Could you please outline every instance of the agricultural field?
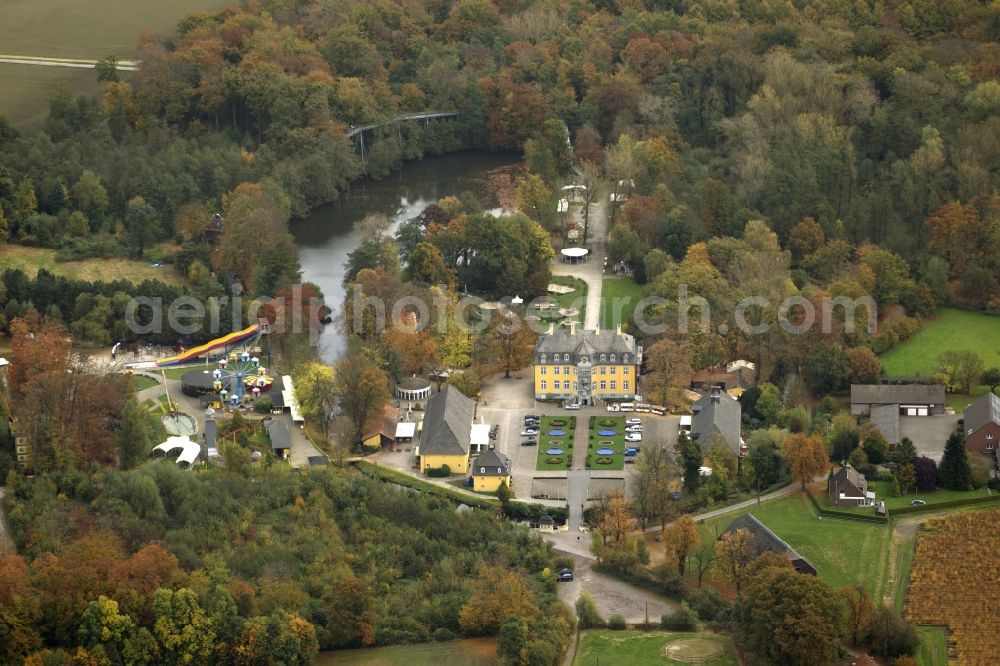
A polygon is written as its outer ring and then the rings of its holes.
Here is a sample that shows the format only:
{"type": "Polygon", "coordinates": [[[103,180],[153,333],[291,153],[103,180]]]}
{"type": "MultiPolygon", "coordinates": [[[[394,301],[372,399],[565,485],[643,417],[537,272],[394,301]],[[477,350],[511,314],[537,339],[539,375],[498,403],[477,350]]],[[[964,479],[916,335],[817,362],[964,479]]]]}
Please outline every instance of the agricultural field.
{"type": "Polygon", "coordinates": [[[574,432],[576,424],[576,416],[543,416],[541,420],[540,434],[534,439],[538,440],[536,469],[543,471],[565,470],[569,468],[572,462],[574,432]],[[561,454],[548,454],[547,450],[561,450],[561,454]],[[549,432],[560,432],[563,434],[550,435],[549,432]]]}
{"type": "Polygon", "coordinates": [[[627,664],[631,666],[646,666],[697,663],[713,666],[735,666],[739,663],[733,648],[731,639],[727,636],[705,632],[699,633],[672,633],[652,631],[588,631],[582,635],[573,666],[595,666],[599,664],[627,664]],[[676,659],[668,655],[676,655],[676,659]]]}
{"type": "Polygon", "coordinates": [[[155,280],[174,285],[180,285],[183,281],[171,265],[153,266],[148,262],[121,258],[91,259],[80,261],[59,262],[55,260],[56,250],[52,249],[10,245],[0,246],[0,271],[9,268],[20,269],[31,277],[35,276],[40,268],[44,268],[53,274],[82,280],[107,282],[122,279],[137,283],[147,280],[155,280]]]}
{"type": "Polygon", "coordinates": [[[587,469],[615,471],[624,470],[624,453],[627,448],[634,445],[624,441],[625,416],[593,416],[590,425],[586,465],[587,469]],[[597,452],[602,449],[614,450],[610,455],[597,452]],[[601,430],[608,431],[614,431],[614,435],[601,435],[601,430]]]}
{"type": "Polygon", "coordinates": [[[951,631],[958,666],[984,666],[995,663],[997,645],[996,618],[1000,611],[1000,552],[997,548],[997,525],[1000,520],[1000,510],[965,512],[929,520],[918,534],[909,588],[905,608],[907,619],[918,624],[947,626],[951,631]]]}
{"type": "Polygon", "coordinates": [[[917,627],[920,642],[915,656],[919,666],[947,666],[947,637],[944,630],[939,627],[917,627]]]}
{"type": "MultiPolygon", "coordinates": [[[[167,2],[152,0],[102,0],[84,3],[73,0],[7,0],[4,4],[0,42],[2,55],[46,56],[56,58],[99,59],[113,54],[124,60],[134,57],[140,32],[147,28],[159,33],[171,32],[181,18],[192,12],[222,7],[229,3],[222,0],[174,0],[167,2]]],[[[22,129],[36,129],[42,125],[48,113],[48,101],[59,82],[64,81],[72,94],[96,93],[100,88],[94,70],[34,65],[0,64],[0,114],[22,129]]]]}
{"type": "Polygon", "coordinates": [[[624,324],[629,320],[636,306],[643,299],[643,287],[630,278],[618,277],[604,277],[602,287],[601,326],[605,329],[613,329],[619,324],[624,324]],[[616,317],[616,313],[621,313],[616,317]]]}
{"type": "Polygon", "coordinates": [[[736,511],[707,521],[698,527],[702,539],[715,539],[734,519],[746,513],[752,514],[795,549],[817,569],[819,576],[834,588],[840,588],[859,582],[864,583],[874,599],[881,598],[885,592],[890,551],[891,534],[887,526],[844,520],[818,518],[806,496],[797,494],[736,511]]]}
{"type": "Polygon", "coordinates": [[[880,357],[887,375],[930,375],[934,372],[936,359],[941,352],[951,349],[971,350],[980,355],[986,367],[1000,367],[1000,322],[1000,317],[984,313],[948,308],[942,308],[936,312],[933,318],[928,319],[915,335],[880,357]]]}

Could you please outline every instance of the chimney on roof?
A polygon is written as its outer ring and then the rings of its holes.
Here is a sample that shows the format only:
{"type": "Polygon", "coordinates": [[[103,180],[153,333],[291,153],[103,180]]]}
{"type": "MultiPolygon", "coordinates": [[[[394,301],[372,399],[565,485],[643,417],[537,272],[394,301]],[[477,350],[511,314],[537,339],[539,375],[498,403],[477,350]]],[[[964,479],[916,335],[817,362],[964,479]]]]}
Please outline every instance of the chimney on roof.
{"type": "Polygon", "coordinates": [[[616,329],[616,333],[617,335],[621,335],[622,333],[622,327],[620,322],[619,322],[616,329]]]}
{"type": "Polygon", "coordinates": [[[721,393],[719,386],[716,385],[711,388],[711,401],[714,403],[720,403],[721,393]]]}
{"type": "Polygon", "coordinates": [[[571,320],[570,325],[570,335],[575,336],[576,322],[571,320]]]}
{"type": "Polygon", "coordinates": [[[553,335],[554,331],[554,323],[550,323],[547,333],[549,335],[553,335]]]}

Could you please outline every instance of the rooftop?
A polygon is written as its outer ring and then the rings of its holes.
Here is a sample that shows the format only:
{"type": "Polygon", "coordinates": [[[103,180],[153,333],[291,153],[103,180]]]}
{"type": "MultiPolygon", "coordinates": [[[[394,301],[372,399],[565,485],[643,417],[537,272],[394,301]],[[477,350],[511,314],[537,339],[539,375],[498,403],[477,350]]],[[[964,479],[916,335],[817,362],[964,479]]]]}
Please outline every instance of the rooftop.
{"type": "Polygon", "coordinates": [[[787,554],[791,560],[806,560],[800,554],[751,514],[746,514],[734,520],[721,535],[734,532],[739,529],[746,529],[752,535],[754,548],[758,556],[766,551],[782,554],[787,554]]]}
{"type": "Polygon", "coordinates": [[[964,412],[964,426],[967,432],[973,433],[981,428],[985,425],[991,422],[1000,424],[1000,397],[991,392],[982,396],[966,408],[964,412]]]}
{"type": "Polygon", "coordinates": [[[448,386],[433,395],[428,401],[424,419],[424,425],[420,443],[420,455],[459,455],[468,453],[472,423],[475,407],[474,402],[454,387],[448,386]]]}
{"type": "Polygon", "coordinates": [[[539,354],[564,353],[570,353],[576,356],[585,356],[591,357],[595,354],[605,353],[628,354],[632,355],[629,362],[638,362],[637,353],[637,345],[634,337],[619,330],[609,329],[604,329],[592,331],[560,329],[540,336],[535,348],[536,359],[539,354]]]}
{"type": "Polygon", "coordinates": [[[735,454],[739,456],[741,442],[740,433],[742,412],[740,403],[731,396],[714,388],[713,391],[704,395],[692,405],[691,435],[700,442],[703,452],[707,454],[707,449],[713,436],[717,433],[722,435],[735,454]]]}
{"type": "Polygon", "coordinates": [[[883,384],[877,385],[871,384],[865,385],[851,384],[851,404],[945,404],[945,386],[940,384],[913,384],[897,385],[883,384]]]}
{"type": "Polygon", "coordinates": [[[510,476],[510,460],[504,455],[499,453],[494,450],[487,450],[478,456],[474,466],[473,476],[510,476]]]}
{"type": "Polygon", "coordinates": [[[291,449],[291,435],[287,425],[283,420],[273,419],[266,426],[269,438],[271,442],[273,450],[286,449],[291,449]]]}

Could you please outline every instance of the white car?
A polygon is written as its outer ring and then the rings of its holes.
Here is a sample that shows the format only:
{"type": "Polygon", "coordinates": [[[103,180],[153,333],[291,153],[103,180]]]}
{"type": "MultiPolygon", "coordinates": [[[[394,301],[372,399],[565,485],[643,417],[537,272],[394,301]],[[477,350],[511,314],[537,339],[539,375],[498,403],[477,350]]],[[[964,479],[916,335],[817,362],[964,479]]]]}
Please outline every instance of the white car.
{"type": "Polygon", "coordinates": [[[539,434],[539,430],[532,428],[527,428],[521,432],[521,436],[526,437],[535,436],[539,434]]]}
{"type": "Polygon", "coordinates": [[[609,403],[606,408],[608,412],[617,412],[619,411],[619,407],[617,403],[609,403]]]}
{"type": "Polygon", "coordinates": [[[625,423],[630,426],[633,425],[641,425],[642,421],[641,418],[637,418],[633,417],[634,418],[628,418],[625,423]]]}
{"type": "Polygon", "coordinates": [[[641,433],[631,432],[633,433],[627,433],[624,438],[626,442],[642,442],[642,437],[641,433]]]}
{"type": "Polygon", "coordinates": [[[580,410],[582,406],[578,403],[572,403],[571,404],[567,404],[564,408],[568,410],[580,410]]]}
{"type": "Polygon", "coordinates": [[[625,433],[642,433],[642,425],[630,425],[625,428],[625,433]]]}

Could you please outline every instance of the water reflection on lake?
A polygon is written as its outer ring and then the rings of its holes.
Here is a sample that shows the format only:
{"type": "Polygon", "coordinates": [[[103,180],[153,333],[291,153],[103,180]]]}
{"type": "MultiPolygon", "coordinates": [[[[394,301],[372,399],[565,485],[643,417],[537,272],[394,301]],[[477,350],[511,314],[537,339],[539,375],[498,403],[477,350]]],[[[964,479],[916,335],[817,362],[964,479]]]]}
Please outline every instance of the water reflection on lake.
{"type": "MultiPolygon", "coordinates": [[[[348,254],[358,245],[360,238],[354,224],[370,213],[385,214],[397,223],[416,217],[427,205],[443,197],[471,191],[489,208],[498,206],[494,193],[490,191],[485,175],[492,169],[517,163],[520,159],[517,154],[465,151],[406,163],[401,169],[382,181],[361,181],[352,185],[350,198],[341,203],[318,208],[306,219],[293,221],[291,229],[297,243],[303,272],[303,280],[315,283],[322,289],[328,305],[339,314],[344,297],[342,283],[348,254]]],[[[320,336],[319,347],[321,358],[328,363],[335,361],[345,349],[345,339],[335,325],[328,325],[320,336]]]]}

